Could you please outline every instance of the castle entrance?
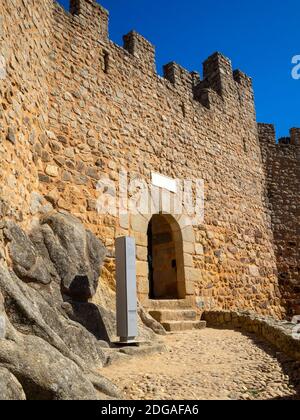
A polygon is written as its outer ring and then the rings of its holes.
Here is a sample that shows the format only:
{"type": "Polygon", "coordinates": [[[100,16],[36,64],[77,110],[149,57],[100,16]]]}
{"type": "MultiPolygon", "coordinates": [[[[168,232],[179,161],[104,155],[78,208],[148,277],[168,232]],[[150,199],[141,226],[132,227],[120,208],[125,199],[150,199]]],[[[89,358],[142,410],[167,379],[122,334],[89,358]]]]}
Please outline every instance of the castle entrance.
{"type": "Polygon", "coordinates": [[[184,299],[186,294],[185,289],[183,249],[182,237],[180,227],[174,218],[169,215],[162,214],[153,216],[149,223],[148,232],[148,254],[149,276],[149,299],[184,299]]]}

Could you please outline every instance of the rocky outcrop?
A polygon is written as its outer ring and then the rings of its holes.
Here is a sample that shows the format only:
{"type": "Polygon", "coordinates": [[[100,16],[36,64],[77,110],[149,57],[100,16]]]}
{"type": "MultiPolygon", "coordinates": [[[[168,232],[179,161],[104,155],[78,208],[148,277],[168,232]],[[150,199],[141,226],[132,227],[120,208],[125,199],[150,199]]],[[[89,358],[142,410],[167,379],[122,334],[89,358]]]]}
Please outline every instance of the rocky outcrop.
{"type": "MultiPolygon", "coordinates": [[[[5,340],[2,340],[0,346],[0,365],[3,366],[17,378],[23,389],[27,399],[36,400],[94,400],[103,399],[103,394],[99,394],[97,390],[88,376],[89,368],[79,360],[75,361],[71,360],[72,354],[68,357],[44,340],[34,335],[27,335],[18,333],[15,329],[10,326],[5,340]]],[[[104,379],[100,377],[98,380],[103,382],[103,391],[105,387],[108,394],[118,397],[118,391],[104,379]]],[[[5,387],[2,377],[0,383],[5,387]]],[[[7,394],[7,398],[11,397],[7,394]]]]}
{"type": "Polygon", "coordinates": [[[46,341],[67,357],[80,364],[82,360],[88,363],[92,363],[100,367],[104,365],[105,361],[105,355],[95,339],[88,331],[79,324],[72,322],[63,311],[63,301],[61,297],[59,301],[59,294],[57,290],[37,290],[22,281],[2,264],[0,266],[0,289],[4,297],[4,301],[5,311],[12,325],[15,329],[23,334],[30,335],[34,335],[46,341]]]}
{"type": "Polygon", "coordinates": [[[94,295],[98,284],[99,274],[99,269],[103,264],[106,252],[105,247],[91,232],[85,230],[80,221],[67,213],[53,213],[44,217],[36,228],[32,230],[29,237],[16,225],[12,222],[7,223],[4,233],[9,243],[8,248],[15,272],[23,281],[49,284],[53,280],[59,282],[63,292],[78,301],[86,301],[94,295]]]}
{"type": "Polygon", "coordinates": [[[166,331],[162,325],[162,324],[157,321],[151,316],[149,314],[143,307],[141,304],[139,304],[138,309],[138,313],[143,323],[149,328],[157,334],[160,335],[165,335],[167,334],[166,331]]]}
{"type": "MultiPolygon", "coordinates": [[[[0,259],[0,368],[3,373],[0,377],[0,394],[0,399],[44,399],[51,400],[121,398],[120,394],[114,385],[99,374],[99,370],[106,364],[112,352],[105,352],[110,347],[115,327],[115,314],[110,310],[90,303],[89,299],[95,294],[106,252],[105,248],[99,239],[84,228],[80,221],[69,214],[53,212],[44,216],[32,229],[28,234],[11,220],[1,224],[0,234],[3,239],[3,255],[0,259]]],[[[153,339],[155,334],[140,322],[141,336],[153,339]]]]}

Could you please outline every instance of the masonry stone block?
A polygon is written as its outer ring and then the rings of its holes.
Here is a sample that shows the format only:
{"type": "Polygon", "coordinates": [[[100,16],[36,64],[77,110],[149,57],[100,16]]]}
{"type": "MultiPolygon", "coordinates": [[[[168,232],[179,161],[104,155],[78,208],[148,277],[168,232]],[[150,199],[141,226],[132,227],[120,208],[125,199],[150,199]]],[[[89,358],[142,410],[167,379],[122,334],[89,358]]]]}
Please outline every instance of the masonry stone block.
{"type": "Polygon", "coordinates": [[[147,235],[146,233],[136,232],[131,232],[131,236],[133,236],[134,237],[136,241],[136,245],[146,247],[148,246],[148,240],[147,235]]]}
{"type": "Polygon", "coordinates": [[[148,255],[148,251],[147,247],[137,246],[136,252],[137,260],[142,261],[147,261],[148,255]]]}
{"type": "Polygon", "coordinates": [[[187,279],[185,287],[186,293],[186,295],[191,296],[195,294],[195,286],[193,281],[188,281],[187,279]]]}
{"type": "Polygon", "coordinates": [[[203,245],[200,244],[196,244],[195,247],[195,251],[196,255],[202,255],[204,254],[204,250],[203,245]]]}
{"type": "Polygon", "coordinates": [[[195,243],[195,235],[194,230],[192,226],[188,226],[181,230],[182,234],[182,238],[184,242],[193,243],[195,243]]]}
{"type": "Polygon", "coordinates": [[[148,278],[144,277],[137,277],[137,289],[139,294],[144,295],[149,295],[149,282],[148,278]]]}
{"type": "Polygon", "coordinates": [[[185,253],[184,256],[184,266],[187,267],[194,267],[193,256],[190,254],[185,253]]]}
{"type": "Polygon", "coordinates": [[[189,282],[195,282],[195,283],[199,281],[200,278],[201,280],[201,274],[198,269],[188,267],[188,268],[185,269],[186,281],[189,282]]]}
{"type": "Polygon", "coordinates": [[[195,252],[195,244],[191,242],[187,242],[183,241],[183,249],[184,253],[190,254],[194,254],[195,252]]]}
{"type": "Polygon", "coordinates": [[[136,266],[136,272],[138,277],[148,277],[148,263],[143,261],[137,261],[136,266]]]}
{"type": "Polygon", "coordinates": [[[147,233],[148,226],[148,222],[146,218],[144,216],[140,215],[131,215],[130,218],[131,225],[131,229],[137,232],[143,233],[147,233]]]}

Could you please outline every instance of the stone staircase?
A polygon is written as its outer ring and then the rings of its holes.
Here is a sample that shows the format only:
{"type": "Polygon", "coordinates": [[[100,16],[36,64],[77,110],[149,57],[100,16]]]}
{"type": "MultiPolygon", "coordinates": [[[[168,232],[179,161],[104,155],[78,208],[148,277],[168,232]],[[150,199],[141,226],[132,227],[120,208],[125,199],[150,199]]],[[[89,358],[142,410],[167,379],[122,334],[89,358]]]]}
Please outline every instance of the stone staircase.
{"type": "Polygon", "coordinates": [[[148,311],[151,316],[156,320],[161,323],[167,332],[179,332],[191,330],[196,329],[200,330],[206,328],[206,321],[199,321],[199,316],[195,310],[191,308],[190,303],[184,300],[153,300],[148,302],[148,311]]]}

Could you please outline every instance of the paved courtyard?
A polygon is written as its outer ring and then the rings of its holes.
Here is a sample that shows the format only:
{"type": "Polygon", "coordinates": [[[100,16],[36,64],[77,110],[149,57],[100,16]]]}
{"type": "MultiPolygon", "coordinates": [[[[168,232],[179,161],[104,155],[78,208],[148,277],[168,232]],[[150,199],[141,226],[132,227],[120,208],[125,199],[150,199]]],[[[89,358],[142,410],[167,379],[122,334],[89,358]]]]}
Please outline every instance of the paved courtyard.
{"type": "Polygon", "coordinates": [[[103,373],[107,377],[113,380],[123,391],[126,399],[159,400],[172,399],[217,400],[300,399],[298,386],[300,385],[300,363],[295,362],[254,337],[234,331],[207,329],[202,331],[195,331],[165,336],[162,340],[169,350],[165,353],[148,356],[144,358],[134,358],[129,361],[118,363],[105,369],[103,373]]]}

